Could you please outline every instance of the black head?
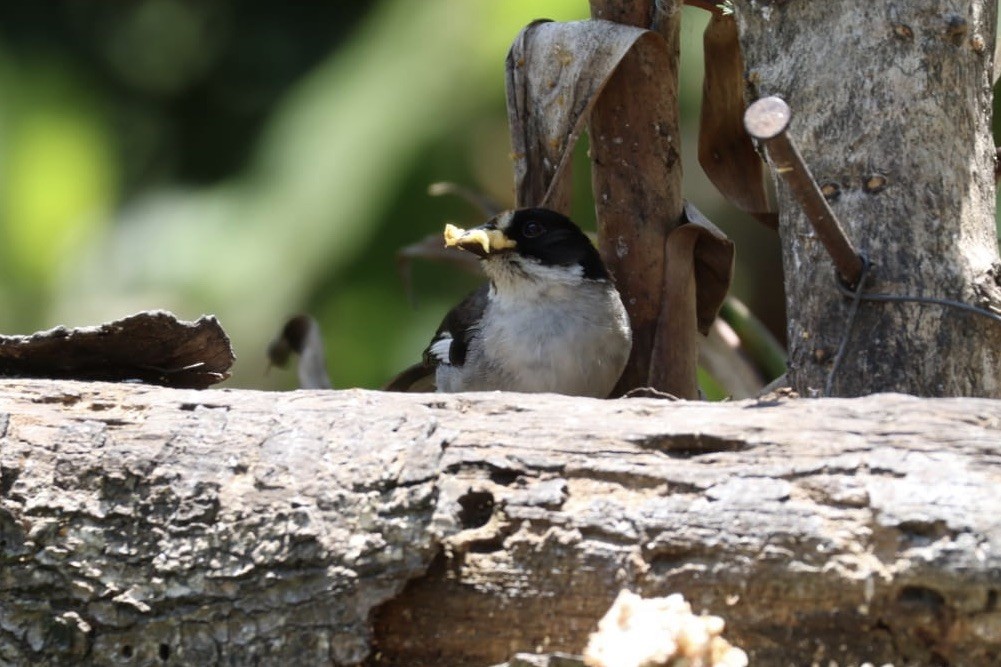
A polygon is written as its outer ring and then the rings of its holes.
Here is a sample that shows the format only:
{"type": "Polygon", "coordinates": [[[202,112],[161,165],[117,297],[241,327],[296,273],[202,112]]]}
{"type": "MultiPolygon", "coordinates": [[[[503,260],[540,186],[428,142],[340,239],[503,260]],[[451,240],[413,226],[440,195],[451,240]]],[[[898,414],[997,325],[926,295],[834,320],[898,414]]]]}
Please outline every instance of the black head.
{"type": "Polygon", "coordinates": [[[580,265],[583,269],[584,277],[590,279],[607,279],[609,276],[597,250],[584,232],[566,216],[551,210],[542,208],[526,208],[498,216],[495,223],[506,236],[517,243],[515,251],[524,256],[536,259],[544,265],[555,266],[571,266],[580,265]]]}

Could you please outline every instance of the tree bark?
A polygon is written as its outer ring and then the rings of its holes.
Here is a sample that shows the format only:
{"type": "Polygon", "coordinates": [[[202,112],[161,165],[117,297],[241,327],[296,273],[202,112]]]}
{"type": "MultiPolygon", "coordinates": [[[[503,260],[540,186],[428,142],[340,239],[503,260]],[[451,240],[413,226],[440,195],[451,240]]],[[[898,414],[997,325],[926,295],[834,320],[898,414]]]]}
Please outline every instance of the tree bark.
{"type": "Polygon", "coordinates": [[[995,664],[1001,652],[1001,457],[1001,403],[988,400],[924,400],[898,395],[816,401],[780,399],[717,404],[632,399],[608,401],[517,394],[413,395],[363,391],[315,392],[180,391],[146,386],[10,380],[0,382],[0,663],[14,665],[299,664],[490,665],[520,650],[581,650],[596,622],[623,586],[650,596],[681,592],[699,609],[727,618],[727,637],[750,653],[752,664],[995,664]]]}
{"type": "MultiPolygon", "coordinates": [[[[855,245],[873,262],[871,292],[946,298],[993,309],[1001,305],[995,216],[994,149],[991,133],[992,63],[997,3],[984,0],[861,3],[853,0],[826,2],[751,2],[736,0],[734,6],[752,97],[777,95],[787,100],[795,115],[789,131],[855,245]]],[[[823,390],[843,337],[847,337],[846,353],[833,380],[833,395],[851,396],[881,391],[898,391],[929,396],[966,395],[1001,397],[1001,327],[997,322],[934,305],[862,302],[853,328],[848,326],[849,301],[835,292],[833,265],[786,186],[778,184],[788,314],[789,378],[794,388],[804,394],[823,390]]]]}
{"type": "Polygon", "coordinates": [[[591,112],[588,133],[590,145],[591,171],[601,253],[623,297],[633,332],[632,354],[615,391],[616,396],[636,387],[650,386],[688,398],[698,397],[695,368],[698,335],[694,323],[686,339],[671,342],[686,349],[687,358],[680,359],[688,368],[679,382],[671,382],[669,386],[658,377],[651,377],[657,340],[659,320],[666,301],[663,290],[666,267],[666,244],[669,233],[680,224],[683,207],[678,94],[680,34],[680,0],[590,0],[591,17],[657,31],[667,45],[665,58],[653,58],[655,51],[635,51],[626,56],[635,77],[612,76],[591,112]]]}

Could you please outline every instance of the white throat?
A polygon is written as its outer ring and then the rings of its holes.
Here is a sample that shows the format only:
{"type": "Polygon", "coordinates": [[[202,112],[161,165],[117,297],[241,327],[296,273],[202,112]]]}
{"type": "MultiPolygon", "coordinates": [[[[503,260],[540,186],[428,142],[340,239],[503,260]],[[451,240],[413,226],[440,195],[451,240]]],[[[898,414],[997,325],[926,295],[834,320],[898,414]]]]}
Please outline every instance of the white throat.
{"type": "Polygon", "coordinates": [[[534,301],[543,301],[547,303],[564,298],[575,298],[575,290],[585,282],[599,284],[594,281],[586,281],[583,275],[583,269],[580,265],[564,266],[547,266],[537,260],[510,253],[489,258],[483,264],[484,271],[491,281],[491,293],[494,298],[526,305],[534,301]]]}

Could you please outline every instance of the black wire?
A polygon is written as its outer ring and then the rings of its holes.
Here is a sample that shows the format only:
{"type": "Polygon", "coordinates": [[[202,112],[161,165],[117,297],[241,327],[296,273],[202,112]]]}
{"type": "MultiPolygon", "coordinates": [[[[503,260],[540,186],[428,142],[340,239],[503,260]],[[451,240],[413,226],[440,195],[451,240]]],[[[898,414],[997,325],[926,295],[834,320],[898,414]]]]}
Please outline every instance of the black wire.
{"type": "MultiPolygon", "coordinates": [[[[860,300],[882,302],[917,303],[943,306],[983,316],[995,321],[1001,323],[1001,315],[969,304],[949,299],[930,297],[887,294],[879,293],[862,293],[860,300]]],[[[855,298],[857,293],[837,279],[837,288],[841,294],[850,298],[855,298]]]]}
{"type": "Polygon", "coordinates": [[[845,329],[842,335],[838,350],[825,384],[825,395],[830,397],[834,379],[845,353],[850,335],[852,331],[859,304],[863,298],[863,291],[871,264],[865,257],[860,255],[862,266],[854,291],[852,290],[837,276],[835,281],[839,289],[843,294],[847,293],[852,299],[845,329]]]}
{"type": "Polygon", "coordinates": [[[836,288],[844,296],[852,299],[844,333],[825,385],[825,396],[830,396],[834,378],[844,356],[857,312],[860,301],[907,303],[915,303],[947,307],[982,316],[1001,324],[1001,314],[997,313],[962,302],[944,298],[876,293],[867,293],[863,291],[871,264],[864,255],[859,255],[862,262],[862,270],[854,287],[845,283],[839,276],[835,277],[836,288]]]}

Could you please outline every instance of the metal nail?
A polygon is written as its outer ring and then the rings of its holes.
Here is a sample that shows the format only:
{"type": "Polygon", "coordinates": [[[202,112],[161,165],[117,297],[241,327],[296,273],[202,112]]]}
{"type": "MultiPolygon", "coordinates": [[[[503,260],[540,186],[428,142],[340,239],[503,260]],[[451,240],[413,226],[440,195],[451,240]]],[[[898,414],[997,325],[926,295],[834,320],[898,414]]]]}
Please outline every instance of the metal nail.
{"type": "Polygon", "coordinates": [[[759,141],[765,147],[777,173],[781,176],[802,208],[820,240],[830,255],[841,278],[849,285],[854,286],[860,278],[864,262],[850,241],[811,174],[787,131],[791,118],[791,109],[780,97],[771,96],[758,100],[749,106],[744,115],[745,127],[750,135],[759,141]]]}

